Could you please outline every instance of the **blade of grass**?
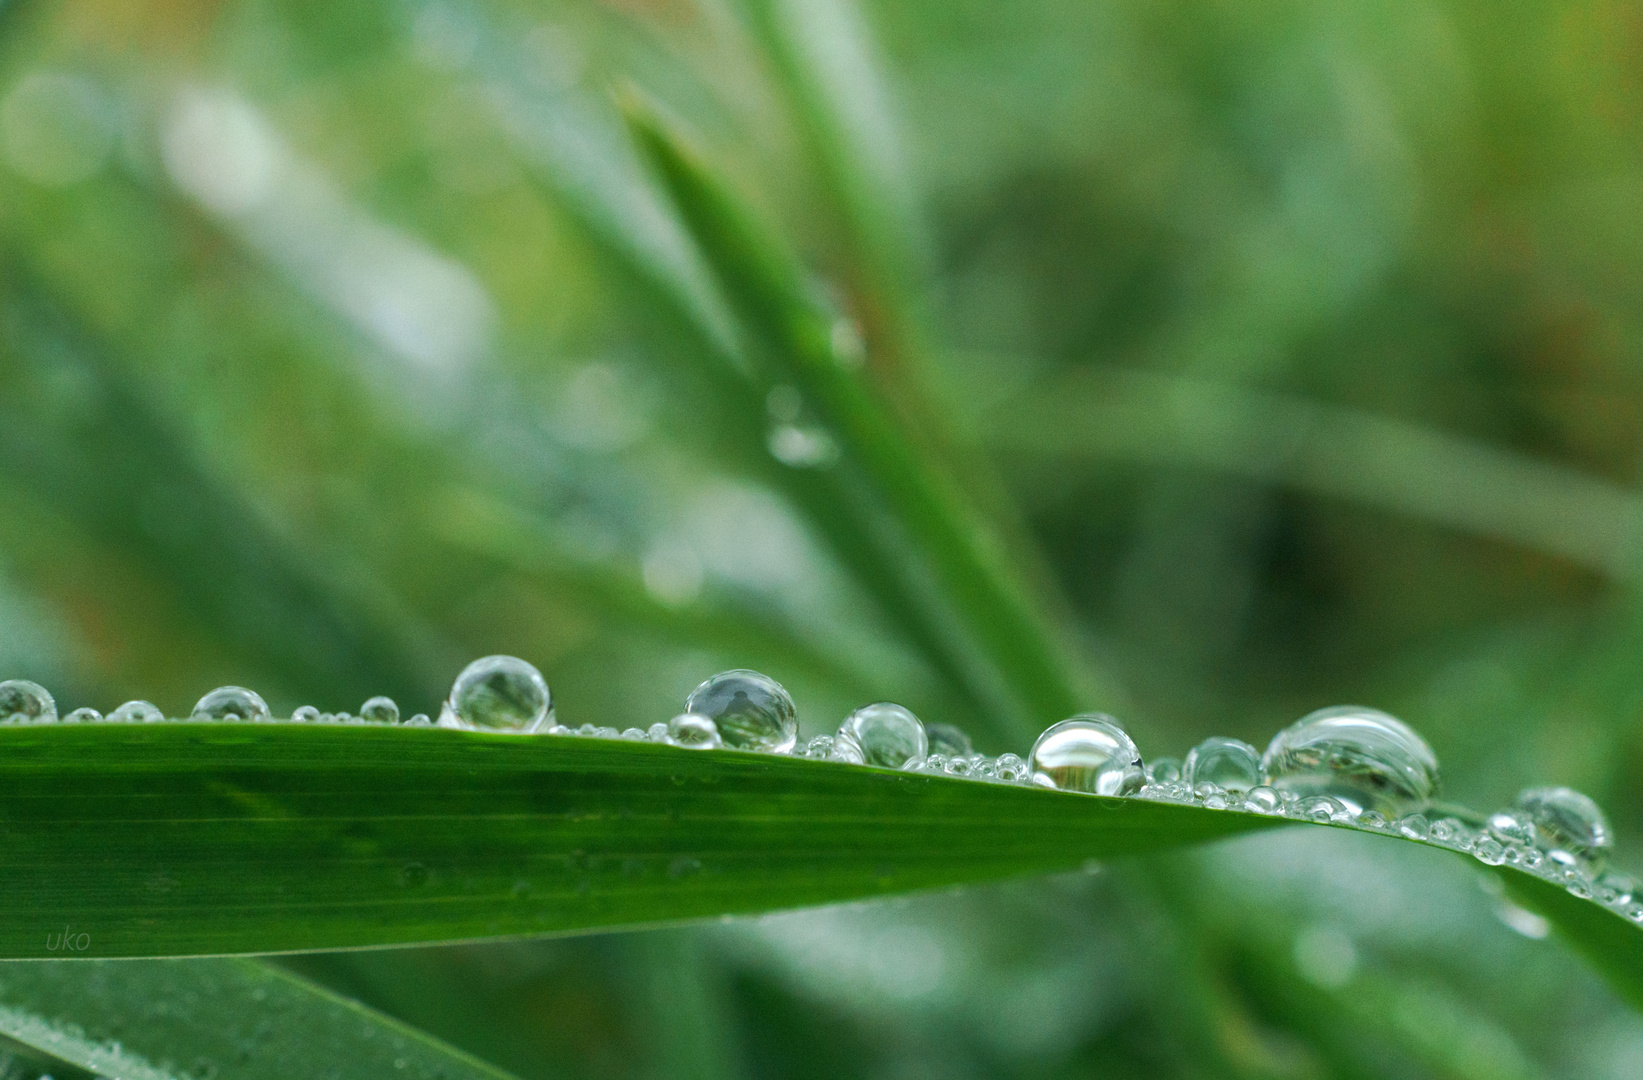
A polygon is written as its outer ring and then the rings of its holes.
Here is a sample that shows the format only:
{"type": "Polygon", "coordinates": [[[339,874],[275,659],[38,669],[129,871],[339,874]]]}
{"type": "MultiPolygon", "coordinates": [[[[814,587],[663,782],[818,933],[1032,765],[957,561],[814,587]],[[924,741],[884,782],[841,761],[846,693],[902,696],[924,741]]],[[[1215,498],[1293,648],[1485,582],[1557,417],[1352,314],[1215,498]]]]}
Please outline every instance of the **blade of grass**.
{"type": "MultiPolygon", "coordinates": [[[[1140,800],[1099,797],[731,751],[694,752],[643,742],[546,736],[531,738],[416,728],[179,723],[144,725],[37,725],[0,728],[0,821],[6,822],[8,873],[0,882],[0,958],[48,958],[64,925],[87,956],[114,957],[306,950],[588,931],[795,907],[1077,867],[1092,859],[1150,852],[1286,824],[1282,819],[1140,800]]],[[[1634,1001],[1643,990],[1643,929],[1595,905],[1531,887],[1522,896],[1581,949],[1613,956],[1603,971],[1634,1001]]],[[[1501,867],[1515,884],[1534,880],[1501,867]]]]}
{"type": "Polygon", "coordinates": [[[354,701],[381,691],[414,699],[438,692],[423,672],[441,670],[437,647],[400,612],[293,545],[206,467],[105,351],[78,331],[71,318],[17,269],[15,259],[0,285],[6,362],[0,372],[0,462],[38,498],[53,504],[87,534],[116,542],[166,579],[200,622],[209,626],[243,658],[247,668],[329,700],[354,701]]]}
{"type": "Polygon", "coordinates": [[[833,320],[812,300],[800,267],[782,245],[646,106],[628,97],[629,125],[668,189],[758,350],[759,378],[768,386],[792,383],[809,400],[843,450],[838,464],[815,471],[845,489],[851,528],[874,544],[879,564],[903,583],[900,591],[916,605],[924,640],[940,651],[944,665],[992,717],[995,731],[1036,729],[1076,711],[1094,696],[1071,654],[1054,635],[1006,558],[999,538],[968,503],[957,483],[902,435],[880,403],[844,363],[833,346],[833,320]]]}
{"type": "Polygon", "coordinates": [[[201,1080],[208,1077],[260,1078],[382,1076],[444,1080],[506,1080],[508,1075],[420,1032],[264,962],[242,959],[115,961],[89,960],[0,965],[0,1032],[24,1044],[115,1080],[201,1080]]]}
{"type": "Polygon", "coordinates": [[[1019,395],[1012,404],[989,412],[978,435],[991,446],[1024,459],[1046,461],[1073,457],[1187,464],[1376,507],[1551,553],[1610,576],[1631,577],[1638,571],[1634,553],[1643,531],[1643,500],[1624,488],[1574,470],[1416,424],[1355,409],[1217,383],[1139,371],[1106,370],[1069,375],[1019,395]]]}

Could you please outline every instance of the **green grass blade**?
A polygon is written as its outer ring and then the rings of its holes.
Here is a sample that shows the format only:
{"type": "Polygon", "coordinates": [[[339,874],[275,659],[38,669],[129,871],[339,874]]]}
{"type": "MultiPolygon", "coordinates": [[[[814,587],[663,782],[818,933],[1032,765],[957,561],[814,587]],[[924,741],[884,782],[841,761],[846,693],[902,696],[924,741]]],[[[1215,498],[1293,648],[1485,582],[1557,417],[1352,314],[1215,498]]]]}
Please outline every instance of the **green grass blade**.
{"type": "Polygon", "coordinates": [[[833,345],[833,320],[813,301],[797,261],[708,169],[641,104],[629,103],[629,124],[668,188],[736,312],[760,348],[758,377],[768,385],[793,384],[814,407],[843,450],[839,464],[820,471],[848,490],[849,527],[875,545],[880,565],[901,581],[901,593],[910,600],[943,669],[955,675],[984,709],[1018,731],[1055,721],[1089,704],[1092,694],[1069,651],[1055,637],[1004,553],[1000,539],[973,509],[952,477],[902,435],[885,408],[841,358],[833,345]]]}
{"type": "Polygon", "coordinates": [[[505,1080],[508,1075],[401,1023],[265,963],[245,958],[135,961],[66,961],[0,965],[0,1034],[114,1080],[198,1080],[203,1077],[233,1077],[237,1080],[287,1080],[291,1077],[403,1077],[407,1080],[505,1080]]]}
{"type": "Polygon", "coordinates": [[[1060,377],[989,413],[978,433],[991,447],[1027,462],[1084,459],[1177,463],[1284,486],[1443,524],[1470,533],[1502,539],[1559,556],[1606,574],[1630,578],[1638,572],[1632,550],[1643,525],[1643,502],[1631,491],[1580,471],[1395,418],[1227,384],[1140,371],[1103,370],[1060,377]]]}
{"type": "MultiPolygon", "coordinates": [[[[1289,823],[1282,819],[1133,799],[1104,798],[767,755],[689,751],[644,742],[370,727],[177,724],[17,726],[0,730],[0,819],[6,826],[7,873],[0,882],[0,958],[54,958],[68,936],[85,957],[196,955],[372,946],[598,930],[774,910],[1077,868],[1089,860],[1157,851],[1289,823]]],[[[1513,886],[1635,1002],[1643,991],[1643,928],[1504,867],[1513,886]]]]}

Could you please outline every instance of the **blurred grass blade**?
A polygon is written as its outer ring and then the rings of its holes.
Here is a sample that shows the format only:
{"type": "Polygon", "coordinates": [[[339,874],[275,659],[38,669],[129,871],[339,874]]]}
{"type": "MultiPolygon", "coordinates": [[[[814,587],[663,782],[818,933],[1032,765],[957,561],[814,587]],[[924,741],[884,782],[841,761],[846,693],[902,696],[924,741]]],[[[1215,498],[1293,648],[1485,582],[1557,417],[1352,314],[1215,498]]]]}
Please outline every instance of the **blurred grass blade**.
{"type": "Polygon", "coordinates": [[[402,1077],[408,1080],[506,1080],[507,1075],[418,1031],[266,963],[244,959],[197,959],[189,960],[111,961],[84,960],[0,965],[0,1034],[114,1080],[197,1080],[214,1076],[239,1080],[288,1080],[292,1077],[402,1077]]]}
{"type": "Polygon", "coordinates": [[[813,301],[796,260],[645,106],[628,98],[629,124],[663,179],[736,312],[759,347],[759,378],[768,386],[792,384],[819,413],[830,436],[840,443],[841,459],[829,468],[793,472],[820,473],[843,489],[851,520],[831,526],[850,528],[876,549],[879,564],[898,580],[924,630],[921,640],[938,651],[941,667],[956,676],[997,726],[1001,721],[1022,733],[1066,716],[1088,703],[1092,694],[1069,651],[1054,638],[1004,554],[1002,543],[970,506],[954,480],[903,436],[835,347],[832,319],[813,301]]]}
{"type": "Polygon", "coordinates": [[[190,617],[214,630],[239,655],[247,671],[267,673],[291,689],[351,703],[380,692],[415,699],[439,693],[426,673],[441,668],[432,642],[389,603],[282,537],[267,520],[212,473],[109,356],[17,269],[14,261],[0,282],[0,464],[40,500],[55,507],[85,534],[121,544],[153,569],[187,605],[190,617]]]}
{"type": "MultiPolygon", "coordinates": [[[[767,755],[691,751],[628,740],[506,736],[423,728],[173,723],[16,726],[0,729],[0,817],[7,825],[8,874],[0,883],[0,958],[51,958],[70,932],[83,955],[99,957],[214,954],[370,946],[610,929],[803,906],[1081,867],[1087,860],[1156,851],[1290,823],[1269,817],[1134,799],[1104,798],[767,755]]],[[[1509,868],[1498,868],[1525,904],[1542,913],[1633,1002],[1643,1003],[1643,928],[1509,868]]]]}
{"type": "Polygon", "coordinates": [[[1612,576],[1635,577],[1637,541],[1643,537],[1643,499],[1621,487],[1568,468],[1397,419],[1296,397],[1141,371],[1106,370],[1065,376],[1019,395],[1013,403],[977,419],[980,437],[996,449],[1030,461],[1081,458],[1186,464],[1358,503],[1527,546],[1612,576]]]}

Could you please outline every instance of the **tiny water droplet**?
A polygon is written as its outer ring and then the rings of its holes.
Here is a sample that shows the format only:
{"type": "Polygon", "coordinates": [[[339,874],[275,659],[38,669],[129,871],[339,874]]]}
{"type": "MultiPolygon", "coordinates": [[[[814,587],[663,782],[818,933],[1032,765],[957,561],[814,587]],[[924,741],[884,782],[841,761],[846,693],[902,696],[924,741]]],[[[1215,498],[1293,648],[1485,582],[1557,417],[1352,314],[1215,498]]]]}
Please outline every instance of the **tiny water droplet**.
{"type": "Polygon", "coordinates": [[[472,662],[457,676],[439,719],[439,726],[469,730],[514,733],[534,733],[552,725],[553,719],[552,700],[549,688],[539,671],[527,662],[511,656],[493,655],[472,662]]]}
{"type": "Polygon", "coordinates": [[[996,775],[1000,781],[1008,783],[1023,783],[1029,780],[1030,771],[1025,761],[1019,756],[1013,753],[1006,753],[996,758],[996,775]]]}
{"type": "Polygon", "coordinates": [[[778,682],[756,671],[737,669],[720,673],[703,682],[687,698],[684,711],[708,717],[714,721],[724,745],[732,749],[784,753],[792,749],[797,737],[796,712],[790,695],[778,682]]]}
{"type": "Polygon", "coordinates": [[[1487,865],[1500,865],[1506,861],[1506,848],[1494,838],[1487,836],[1473,844],[1473,853],[1476,858],[1487,865]]]}
{"type": "Polygon", "coordinates": [[[1535,825],[1526,815],[1504,809],[1489,816],[1486,823],[1488,832],[1504,844],[1520,844],[1533,845],[1536,841],[1535,825]]]}
{"type": "Polygon", "coordinates": [[[673,745],[693,749],[716,749],[722,747],[723,743],[715,722],[707,716],[686,712],[676,716],[665,725],[665,740],[673,745]]]}
{"type": "Polygon", "coordinates": [[[1255,748],[1244,741],[1212,735],[1189,751],[1182,769],[1183,779],[1192,784],[1204,782],[1212,783],[1225,790],[1239,792],[1246,791],[1260,784],[1260,757],[1255,748]]]}
{"type": "Polygon", "coordinates": [[[1282,802],[1278,794],[1273,788],[1263,785],[1258,785],[1247,792],[1245,799],[1248,808],[1256,812],[1266,814],[1274,814],[1279,812],[1282,802]]]}
{"type": "Polygon", "coordinates": [[[648,738],[646,730],[635,727],[631,727],[622,731],[620,737],[625,740],[630,741],[644,741],[648,738]]]}
{"type": "Polygon", "coordinates": [[[431,726],[431,722],[430,717],[426,714],[419,713],[412,716],[406,723],[407,726],[431,726]]]}
{"type": "Polygon", "coordinates": [[[1176,758],[1167,756],[1158,758],[1146,764],[1145,769],[1146,778],[1149,782],[1162,785],[1172,783],[1182,779],[1182,762],[1176,758]]]}
{"type": "Polygon", "coordinates": [[[82,707],[72,711],[62,718],[66,722],[99,722],[104,718],[96,708],[82,707]]]}
{"type": "Polygon", "coordinates": [[[191,719],[198,721],[268,721],[273,717],[266,703],[256,692],[241,687],[225,686],[213,690],[198,700],[191,713],[191,719]]]}
{"type": "Polygon", "coordinates": [[[1276,734],[1261,762],[1268,785],[1300,795],[1328,795],[1347,805],[1355,814],[1370,807],[1389,815],[1426,805],[1436,793],[1439,784],[1438,763],[1431,749],[1411,728],[1388,714],[1360,706],[1343,706],[1317,710],[1276,734]]]}
{"type": "Polygon", "coordinates": [[[652,741],[659,743],[667,743],[669,740],[669,725],[665,722],[657,722],[649,726],[648,733],[648,738],[652,741]]]}
{"type": "Polygon", "coordinates": [[[109,715],[108,719],[115,722],[137,722],[146,723],[161,722],[165,720],[164,714],[158,707],[147,701],[141,699],[128,701],[118,707],[109,715]]]}
{"type": "Polygon", "coordinates": [[[950,757],[954,756],[969,757],[975,753],[972,741],[966,732],[953,725],[942,723],[925,724],[929,754],[939,753],[950,757]]]}
{"type": "Polygon", "coordinates": [[[1030,755],[1032,781],[1038,785],[1063,790],[1105,795],[1129,795],[1139,790],[1143,782],[1140,756],[1134,743],[1117,721],[1102,714],[1083,714],[1058,723],[1045,730],[1036,741],[1030,755]]]}
{"type": "Polygon", "coordinates": [[[852,740],[860,747],[864,763],[872,766],[899,769],[923,760],[929,752],[928,737],[923,724],[912,712],[895,703],[879,702],[859,708],[850,714],[839,728],[838,738],[852,740]]]}
{"type": "Polygon", "coordinates": [[[1290,816],[1317,822],[1332,822],[1350,816],[1350,811],[1341,801],[1329,796],[1318,795],[1301,798],[1290,807],[1290,816]]]}
{"type": "Polygon", "coordinates": [[[841,735],[833,738],[827,754],[826,759],[832,761],[858,765],[866,764],[865,752],[859,743],[852,738],[841,735]]]}
{"type": "Polygon", "coordinates": [[[58,718],[54,698],[43,686],[29,680],[15,679],[0,682],[0,723],[20,723],[53,722],[58,718]]]}
{"type": "Polygon", "coordinates": [[[309,705],[305,705],[294,709],[289,720],[298,723],[319,723],[322,719],[322,715],[316,707],[309,705]]]}
{"type": "Polygon", "coordinates": [[[1600,867],[1612,846],[1612,832],[1601,808],[1586,795],[1566,787],[1543,787],[1523,790],[1516,798],[1517,807],[1531,820],[1543,844],[1555,860],[1561,852],[1595,867],[1600,867]]]}
{"type": "Polygon", "coordinates": [[[1430,825],[1426,816],[1417,813],[1408,815],[1397,820],[1395,824],[1398,831],[1403,835],[1411,839],[1426,840],[1430,832],[1430,825]]]}
{"type": "Polygon", "coordinates": [[[1600,900],[1609,905],[1623,905],[1630,902],[1636,889],[1636,885],[1633,879],[1626,875],[1611,872],[1600,874],[1596,884],[1596,894],[1600,900]]]}
{"type": "Polygon", "coordinates": [[[366,701],[361,707],[360,717],[367,722],[381,724],[398,724],[400,720],[400,712],[396,703],[388,696],[375,696],[366,701]]]}

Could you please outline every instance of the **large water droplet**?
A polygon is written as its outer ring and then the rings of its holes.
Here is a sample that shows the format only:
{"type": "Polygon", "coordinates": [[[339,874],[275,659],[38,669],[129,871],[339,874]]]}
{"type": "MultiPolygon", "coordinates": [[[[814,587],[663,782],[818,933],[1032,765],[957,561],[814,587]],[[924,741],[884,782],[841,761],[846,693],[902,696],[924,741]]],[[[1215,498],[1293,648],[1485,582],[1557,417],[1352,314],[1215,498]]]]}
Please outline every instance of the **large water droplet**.
{"type": "Polygon", "coordinates": [[[469,664],[455,680],[438,722],[442,727],[513,733],[534,733],[553,724],[551,692],[539,671],[527,662],[510,656],[495,655],[479,659],[469,664]]]}
{"type": "Polygon", "coordinates": [[[17,723],[50,722],[57,720],[57,712],[53,696],[42,686],[29,680],[15,679],[0,682],[0,723],[17,723]]]}
{"type": "Polygon", "coordinates": [[[923,723],[907,709],[894,703],[880,702],[861,707],[849,715],[839,729],[839,738],[853,740],[861,751],[863,762],[868,765],[896,769],[922,760],[929,752],[928,738],[923,723]]]}
{"type": "Polygon", "coordinates": [[[375,696],[366,701],[361,708],[360,717],[368,723],[387,724],[398,724],[400,719],[400,713],[397,704],[388,696],[375,696]]]}
{"type": "Polygon", "coordinates": [[[1144,780],[1140,756],[1133,741],[1113,718],[1100,714],[1083,714],[1058,723],[1045,730],[1034,744],[1030,757],[1031,779],[1036,784],[1057,789],[1104,795],[1127,795],[1139,790],[1144,780]]]}
{"type": "Polygon", "coordinates": [[[716,749],[723,745],[717,726],[710,717],[687,712],[676,716],[664,726],[666,741],[677,746],[694,749],[716,749]]]}
{"type": "Polygon", "coordinates": [[[699,685],[689,696],[685,705],[686,712],[706,716],[715,722],[724,745],[733,749],[785,753],[795,745],[797,734],[796,712],[791,697],[779,683],[756,671],[737,669],[718,674],[699,685]]]}
{"type": "Polygon", "coordinates": [[[1189,751],[1183,767],[1183,778],[1188,784],[1211,783],[1227,791],[1244,792],[1260,784],[1260,757],[1254,747],[1240,740],[1217,736],[1205,740],[1189,751]]]}
{"type": "Polygon", "coordinates": [[[1371,807],[1390,816],[1425,805],[1436,793],[1439,779],[1437,758],[1421,737],[1394,716],[1360,706],[1343,706],[1317,710],[1275,735],[1260,763],[1270,786],[1302,796],[1327,795],[1345,804],[1355,814],[1371,807]]]}
{"type": "Polygon", "coordinates": [[[158,707],[145,700],[132,700],[124,703],[109,715],[108,719],[117,722],[140,722],[144,723],[161,722],[165,720],[165,715],[158,707]]]}
{"type": "Polygon", "coordinates": [[[241,687],[225,686],[213,690],[198,700],[191,713],[191,719],[198,721],[267,721],[272,718],[271,711],[265,701],[255,692],[241,687]]]}
{"type": "Polygon", "coordinates": [[[966,732],[953,725],[942,723],[925,724],[929,754],[940,754],[950,757],[969,757],[975,753],[972,741],[966,732]]]}
{"type": "Polygon", "coordinates": [[[1601,866],[1612,846],[1612,833],[1603,811],[1588,796],[1567,787],[1542,787],[1524,790],[1517,796],[1516,804],[1531,820],[1542,843],[1551,850],[1554,859],[1561,853],[1594,866],[1601,866]]]}

